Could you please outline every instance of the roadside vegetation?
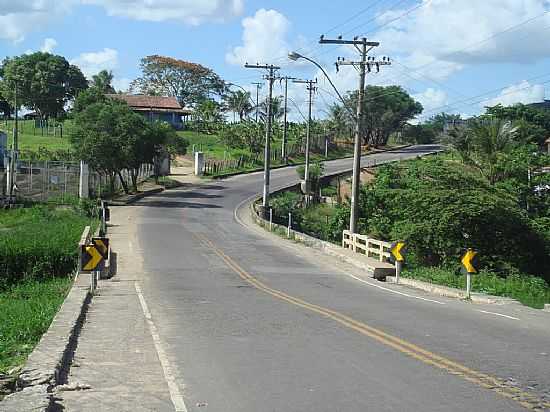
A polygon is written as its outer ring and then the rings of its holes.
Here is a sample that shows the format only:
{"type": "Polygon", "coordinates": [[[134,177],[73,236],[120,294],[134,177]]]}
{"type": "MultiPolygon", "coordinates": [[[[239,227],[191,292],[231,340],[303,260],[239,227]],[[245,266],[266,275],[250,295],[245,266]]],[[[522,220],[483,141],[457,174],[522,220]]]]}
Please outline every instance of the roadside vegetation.
{"type": "Polygon", "coordinates": [[[5,374],[22,363],[47,329],[69,290],[78,259],[77,245],[84,227],[88,225],[96,226],[96,209],[93,203],[81,203],[76,200],[70,204],[60,205],[56,203],[31,205],[27,208],[0,210],[0,374],[5,374]]]}
{"type": "MultiPolygon", "coordinates": [[[[404,276],[453,287],[464,287],[464,277],[461,273],[460,258],[466,248],[478,250],[482,271],[473,278],[473,290],[517,299],[528,305],[539,308],[550,302],[550,174],[544,171],[550,166],[550,157],[542,149],[543,138],[550,133],[550,113],[519,105],[511,108],[494,107],[484,115],[448,129],[448,133],[438,135],[449,147],[448,153],[377,167],[372,181],[361,186],[359,232],[378,239],[390,241],[403,240],[409,245],[404,276]]],[[[292,212],[295,228],[322,239],[340,244],[343,230],[349,226],[349,203],[345,197],[338,202],[337,187],[329,186],[320,191],[334,200],[329,204],[313,203],[307,206],[299,193],[284,193],[271,202],[278,221],[285,225],[288,212],[292,212]]],[[[421,126],[429,131],[435,125],[421,126]]],[[[437,121],[448,116],[439,115],[437,121]]]]}

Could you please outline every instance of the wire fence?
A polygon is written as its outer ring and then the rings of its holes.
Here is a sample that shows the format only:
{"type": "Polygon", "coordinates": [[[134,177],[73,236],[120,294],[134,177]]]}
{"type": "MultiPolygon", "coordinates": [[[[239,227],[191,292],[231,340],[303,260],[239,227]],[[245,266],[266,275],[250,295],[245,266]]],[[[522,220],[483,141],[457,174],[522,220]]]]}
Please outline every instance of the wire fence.
{"type": "MultiPolygon", "coordinates": [[[[215,175],[243,169],[254,168],[263,165],[264,159],[264,155],[263,151],[259,151],[252,155],[241,155],[237,158],[220,160],[214,159],[206,159],[203,168],[204,175],[215,175]]],[[[353,141],[346,139],[337,139],[322,135],[312,136],[310,143],[310,153],[325,154],[325,151],[353,151],[353,141]]],[[[286,148],[287,156],[291,158],[305,154],[305,141],[298,143],[289,143],[286,148]]],[[[271,148],[270,155],[271,162],[282,161],[282,148],[271,148]]]]}
{"type": "MultiPolygon", "coordinates": [[[[63,201],[71,197],[78,197],[80,186],[80,162],[18,160],[16,165],[15,182],[15,195],[20,199],[43,202],[53,200],[59,200],[63,201]]],[[[93,198],[99,198],[111,192],[109,176],[91,171],[88,178],[89,196],[93,198]]],[[[138,183],[145,180],[154,174],[153,165],[145,164],[138,169],[138,183]]],[[[0,183],[2,188],[0,194],[6,194],[7,182],[7,164],[0,163],[0,183]]],[[[122,191],[123,187],[118,175],[114,181],[114,193],[122,191]]],[[[121,173],[124,180],[130,185],[131,179],[130,172],[124,169],[121,173]]]]}

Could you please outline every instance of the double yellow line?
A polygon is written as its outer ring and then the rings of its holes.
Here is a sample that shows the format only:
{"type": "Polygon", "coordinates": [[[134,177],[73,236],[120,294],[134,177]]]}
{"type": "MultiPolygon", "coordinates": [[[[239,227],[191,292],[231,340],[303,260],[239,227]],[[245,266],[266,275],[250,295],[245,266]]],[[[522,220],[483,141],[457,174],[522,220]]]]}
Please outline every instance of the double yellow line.
{"type": "Polygon", "coordinates": [[[271,288],[242,269],[232,258],[227,255],[202,234],[194,234],[205,246],[217,255],[234,271],[244,280],[259,290],[281,300],[316,313],[333,320],[361,334],[369,337],[381,343],[424,363],[443,370],[451,374],[517,402],[526,409],[534,411],[544,411],[550,409],[550,403],[536,395],[522,390],[500,379],[471,369],[454,361],[433,353],[407,341],[391,335],[333,310],[310,303],[275,289],[271,288]]]}

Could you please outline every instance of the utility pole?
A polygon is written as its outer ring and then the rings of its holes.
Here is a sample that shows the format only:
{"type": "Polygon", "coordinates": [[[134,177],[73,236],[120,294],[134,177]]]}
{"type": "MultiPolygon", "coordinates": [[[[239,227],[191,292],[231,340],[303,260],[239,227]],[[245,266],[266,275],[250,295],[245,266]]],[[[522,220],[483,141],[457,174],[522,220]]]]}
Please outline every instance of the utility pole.
{"type": "Polygon", "coordinates": [[[251,65],[246,63],[244,68],[263,69],[269,71],[265,78],[268,82],[269,92],[268,90],[267,105],[266,134],[264,158],[264,181],[262,209],[262,215],[266,218],[269,207],[269,196],[270,174],[270,148],[272,129],[272,100],[273,84],[276,79],[275,74],[280,68],[279,66],[269,65],[259,65],[261,64],[251,65]]]}
{"type": "Polygon", "coordinates": [[[259,90],[261,89],[262,85],[262,83],[256,82],[251,83],[256,86],[256,110],[255,119],[256,123],[258,123],[259,117],[259,90]]]}
{"type": "Polygon", "coordinates": [[[309,166],[310,138],[312,114],[313,94],[317,89],[315,85],[317,84],[317,79],[313,80],[295,80],[292,82],[296,83],[307,84],[306,89],[309,93],[308,110],[308,118],[306,132],[305,162],[304,179],[304,192],[306,195],[306,200],[309,196],[310,191],[309,166]]]}
{"type": "Polygon", "coordinates": [[[363,104],[365,87],[366,71],[370,72],[374,66],[378,72],[381,65],[391,65],[390,61],[384,57],[382,61],[377,61],[367,56],[368,52],[374,48],[379,46],[379,42],[371,42],[364,38],[360,38],[356,37],[352,40],[343,40],[340,38],[332,40],[326,39],[322,35],[318,43],[323,44],[352,45],[358,50],[361,58],[359,62],[347,61],[343,58],[339,57],[336,65],[337,72],[341,65],[351,65],[359,71],[359,84],[355,133],[353,169],[351,202],[350,225],[350,232],[356,233],[359,214],[359,195],[361,160],[361,140],[363,132],[363,104]]]}
{"type": "Polygon", "coordinates": [[[13,133],[13,139],[12,148],[9,160],[7,180],[7,190],[9,204],[13,202],[14,191],[14,187],[16,180],[15,174],[16,170],[16,162],[18,150],[18,89],[17,80],[15,80],[14,91],[14,107],[15,119],[13,133]]]}
{"type": "Polygon", "coordinates": [[[287,119],[288,107],[288,80],[296,80],[295,78],[287,76],[280,78],[285,81],[284,98],[284,123],[283,134],[282,145],[281,156],[283,163],[288,164],[287,144],[288,138],[287,139],[288,129],[287,119]]]}

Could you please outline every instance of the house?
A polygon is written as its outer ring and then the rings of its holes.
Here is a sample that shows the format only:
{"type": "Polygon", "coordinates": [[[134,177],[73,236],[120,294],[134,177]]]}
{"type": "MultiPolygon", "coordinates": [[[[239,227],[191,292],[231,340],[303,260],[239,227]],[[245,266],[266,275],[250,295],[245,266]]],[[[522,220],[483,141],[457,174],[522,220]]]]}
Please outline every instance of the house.
{"type": "Polygon", "coordinates": [[[157,121],[166,121],[178,130],[183,128],[183,117],[188,117],[193,113],[192,109],[182,107],[182,106],[175,97],[141,95],[121,94],[107,94],[108,97],[120,100],[125,101],[133,111],[142,115],[150,122],[157,121]]]}

